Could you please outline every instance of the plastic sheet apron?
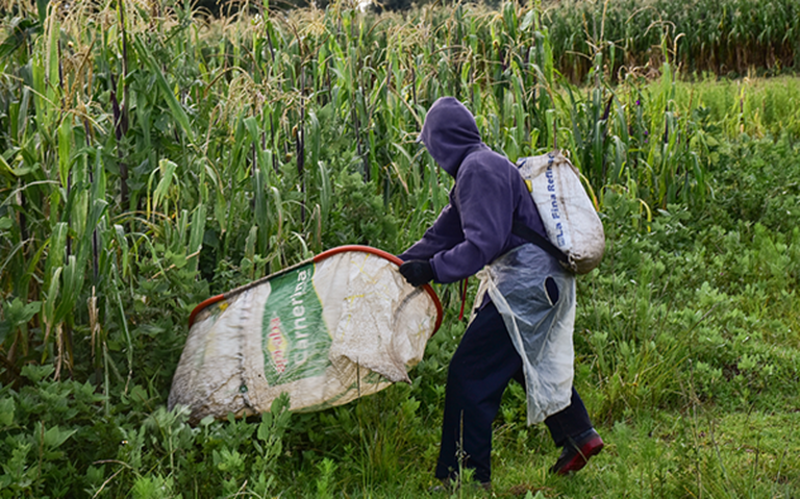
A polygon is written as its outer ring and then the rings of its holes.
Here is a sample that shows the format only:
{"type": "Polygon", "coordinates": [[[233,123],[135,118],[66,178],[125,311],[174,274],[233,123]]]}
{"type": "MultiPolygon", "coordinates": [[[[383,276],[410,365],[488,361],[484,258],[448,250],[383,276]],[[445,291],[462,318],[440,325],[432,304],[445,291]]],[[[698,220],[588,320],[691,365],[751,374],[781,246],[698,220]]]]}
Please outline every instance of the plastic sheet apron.
{"type": "Polygon", "coordinates": [[[481,281],[475,304],[482,304],[486,292],[502,316],[513,343],[522,358],[526,387],[528,424],[535,424],[569,406],[574,372],[574,355],[572,338],[575,314],[575,277],[542,249],[532,244],[524,244],[497,259],[477,274],[481,281]],[[553,304],[544,284],[548,277],[554,281],[558,289],[557,301],[553,304]]]}

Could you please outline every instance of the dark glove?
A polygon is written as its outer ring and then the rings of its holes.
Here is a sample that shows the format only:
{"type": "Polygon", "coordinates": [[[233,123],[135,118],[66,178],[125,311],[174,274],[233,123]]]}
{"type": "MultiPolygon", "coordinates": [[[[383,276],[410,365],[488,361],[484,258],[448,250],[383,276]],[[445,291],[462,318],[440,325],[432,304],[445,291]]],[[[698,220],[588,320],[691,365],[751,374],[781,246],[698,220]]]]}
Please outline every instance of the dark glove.
{"type": "Polygon", "coordinates": [[[408,283],[416,287],[426,284],[434,278],[434,274],[431,264],[425,260],[410,260],[400,265],[399,269],[400,273],[404,276],[408,283]]]}

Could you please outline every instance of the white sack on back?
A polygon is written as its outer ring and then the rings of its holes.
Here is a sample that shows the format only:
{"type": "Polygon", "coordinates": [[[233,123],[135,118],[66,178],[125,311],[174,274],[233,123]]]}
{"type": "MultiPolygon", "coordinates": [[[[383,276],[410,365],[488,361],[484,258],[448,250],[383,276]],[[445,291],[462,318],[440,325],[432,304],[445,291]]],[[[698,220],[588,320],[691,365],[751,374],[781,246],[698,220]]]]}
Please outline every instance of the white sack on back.
{"type": "Polygon", "coordinates": [[[569,269],[578,274],[586,274],[600,264],[605,248],[605,241],[602,223],[590,198],[583,187],[577,169],[558,150],[544,155],[521,158],[516,162],[521,174],[525,180],[540,214],[549,240],[569,258],[569,269]]]}

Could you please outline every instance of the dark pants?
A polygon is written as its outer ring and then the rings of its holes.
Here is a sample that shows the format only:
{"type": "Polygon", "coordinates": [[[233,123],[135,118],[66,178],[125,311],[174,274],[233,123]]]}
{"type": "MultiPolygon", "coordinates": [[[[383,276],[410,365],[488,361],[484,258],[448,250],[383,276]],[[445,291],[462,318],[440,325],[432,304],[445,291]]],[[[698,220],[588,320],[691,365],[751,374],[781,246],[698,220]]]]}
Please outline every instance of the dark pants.
{"type": "MultiPolygon", "coordinates": [[[[447,382],[440,454],[436,470],[436,478],[454,478],[459,470],[459,455],[464,467],[474,469],[474,478],[481,482],[490,482],[490,459],[492,432],[492,423],[498,411],[504,390],[512,378],[525,385],[521,358],[512,343],[502,318],[493,303],[487,303],[467,329],[450,363],[447,382]]],[[[573,387],[570,406],[544,420],[557,447],[563,446],[569,437],[575,437],[592,427],[587,411],[576,390],[573,387]]]]}

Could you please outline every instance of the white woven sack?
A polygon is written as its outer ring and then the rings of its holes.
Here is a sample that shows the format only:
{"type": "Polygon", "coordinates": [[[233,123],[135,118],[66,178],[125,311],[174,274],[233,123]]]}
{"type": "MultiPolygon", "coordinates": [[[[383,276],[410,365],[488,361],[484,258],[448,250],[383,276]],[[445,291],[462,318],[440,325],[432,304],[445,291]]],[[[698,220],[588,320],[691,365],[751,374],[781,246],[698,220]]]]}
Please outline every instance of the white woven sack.
{"type": "Polygon", "coordinates": [[[575,274],[586,274],[599,265],[605,249],[605,242],[603,226],[592,202],[581,183],[577,169],[558,150],[544,155],[521,158],[517,162],[520,172],[527,184],[541,217],[550,242],[567,255],[569,261],[567,265],[575,274]]]}
{"type": "Polygon", "coordinates": [[[189,422],[195,424],[207,416],[223,419],[231,412],[238,417],[270,411],[274,399],[285,392],[289,394],[291,411],[314,411],[339,405],[382,390],[395,382],[411,382],[407,372],[422,360],[427,342],[441,322],[441,304],[430,286],[416,288],[407,283],[397,269],[401,261],[393,255],[365,246],[341,246],[322,253],[309,260],[203,302],[192,311],[188,338],[175,373],[168,401],[169,410],[179,405],[189,407],[189,422]]]}

